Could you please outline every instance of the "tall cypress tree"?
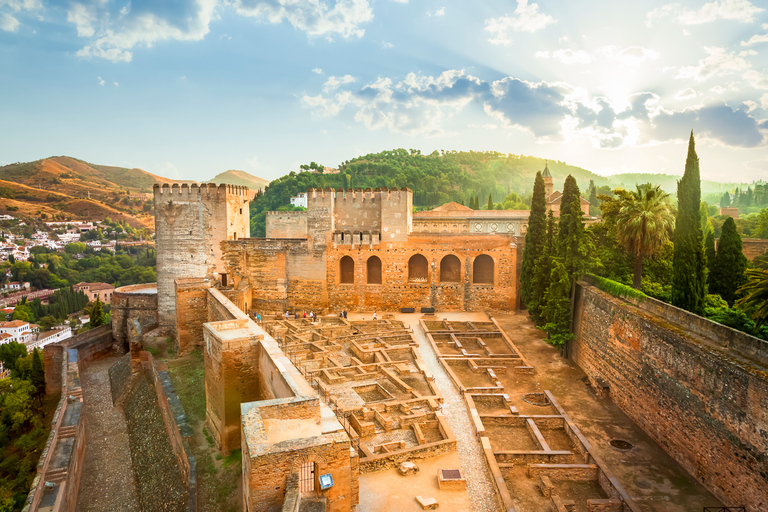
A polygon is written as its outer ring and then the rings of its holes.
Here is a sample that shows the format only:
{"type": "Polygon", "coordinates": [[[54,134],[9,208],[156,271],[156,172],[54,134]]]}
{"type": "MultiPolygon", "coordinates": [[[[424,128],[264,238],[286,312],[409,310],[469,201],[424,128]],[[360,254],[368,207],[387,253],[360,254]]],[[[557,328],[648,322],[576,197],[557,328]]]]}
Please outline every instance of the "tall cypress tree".
{"type": "Polygon", "coordinates": [[[545,185],[541,172],[537,172],[534,183],[531,207],[525,241],[520,281],[521,289],[521,299],[525,305],[531,300],[531,284],[536,263],[541,255],[545,243],[547,227],[546,210],[545,185]]]}
{"type": "Polygon", "coordinates": [[[730,195],[728,192],[724,192],[722,198],[721,196],[720,205],[722,207],[729,207],[731,204],[731,200],[730,195]]]}
{"type": "Polygon", "coordinates": [[[693,131],[691,131],[684,175],[678,182],[677,192],[678,200],[678,209],[675,230],[673,237],[674,246],[672,290],[671,303],[676,306],[699,315],[703,313],[703,300],[706,293],[705,272],[705,259],[703,243],[703,236],[700,220],[700,208],[701,198],[699,160],[696,153],[693,131]]]}
{"type": "Polygon", "coordinates": [[[487,206],[487,210],[492,210],[494,209],[493,204],[492,195],[493,194],[489,193],[487,206]]]}
{"type": "Polygon", "coordinates": [[[542,309],[546,303],[546,295],[551,283],[551,275],[554,264],[555,253],[555,239],[557,235],[557,225],[552,210],[548,212],[546,239],[540,256],[535,263],[531,279],[531,288],[530,299],[528,305],[529,314],[538,327],[548,322],[542,313],[542,309]]]}
{"type": "Polygon", "coordinates": [[[561,199],[558,231],[557,238],[557,254],[561,258],[571,281],[576,275],[585,271],[587,263],[587,248],[588,236],[584,228],[583,213],[581,209],[580,192],[575,179],[569,174],[565,181],[561,199]]]}
{"type": "Polygon", "coordinates": [[[708,232],[705,242],[705,254],[707,263],[708,275],[708,282],[710,290],[710,293],[715,293],[711,291],[712,289],[711,281],[712,277],[712,272],[715,260],[716,254],[714,236],[714,232],[708,232]]]}
{"type": "Polygon", "coordinates": [[[709,279],[711,293],[720,295],[731,307],[736,300],[736,289],[745,283],[745,271],[747,267],[747,260],[742,251],[742,241],[732,217],[728,217],[724,223],[718,245],[716,255],[709,279]]]}

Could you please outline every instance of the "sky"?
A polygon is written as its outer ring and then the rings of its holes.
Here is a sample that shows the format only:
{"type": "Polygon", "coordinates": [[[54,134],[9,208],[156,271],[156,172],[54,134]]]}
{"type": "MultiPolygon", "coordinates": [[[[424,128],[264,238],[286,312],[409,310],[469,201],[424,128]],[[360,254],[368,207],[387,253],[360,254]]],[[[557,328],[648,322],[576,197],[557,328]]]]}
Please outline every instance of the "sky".
{"type": "Polygon", "coordinates": [[[724,181],[768,180],[768,0],[603,1],[591,0],[71,0],[0,0],[0,164],[67,154],[93,163],[140,168],[169,178],[206,180],[227,169],[240,169],[271,180],[312,161],[331,167],[356,156],[397,148],[433,150],[491,150],[563,161],[606,175],[627,172],[683,174],[689,134],[693,129],[703,178],[724,181]]]}

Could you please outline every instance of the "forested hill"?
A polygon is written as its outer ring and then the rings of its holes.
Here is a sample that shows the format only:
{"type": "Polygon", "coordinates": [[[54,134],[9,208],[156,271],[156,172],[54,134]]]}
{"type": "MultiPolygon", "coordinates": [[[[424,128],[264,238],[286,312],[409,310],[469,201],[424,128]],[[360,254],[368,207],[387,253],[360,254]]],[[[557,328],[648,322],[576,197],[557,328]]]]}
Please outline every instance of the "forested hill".
{"type": "Polygon", "coordinates": [[[608,179],[581,168],[558,161],[551,161],[529,156],[491,152],[437,152],[426,155],[417,150],[396,149],[367,155],[343,162],[339,167],[339,174],[325,174],[317,172],[293,172],[274,181],[251,204],[251,236],[265,236],[265,212],[289,205],[291,197],[310,188],[343,188],[410,187],[414,194],[414,205],[418,207],[433,207],[452,201],[468,203],[471,197],[478,197],[483,205],[491,194],[494,202],[500,202],[512,191],[523,197],[530,195],[536,172],[544,169],[546,163],[553,174],[555,189],[561,189],[565,178],[569,173],[576,178],[581,189],[585,191],[591,179],[598,186],[611,184],[608,179]]]}

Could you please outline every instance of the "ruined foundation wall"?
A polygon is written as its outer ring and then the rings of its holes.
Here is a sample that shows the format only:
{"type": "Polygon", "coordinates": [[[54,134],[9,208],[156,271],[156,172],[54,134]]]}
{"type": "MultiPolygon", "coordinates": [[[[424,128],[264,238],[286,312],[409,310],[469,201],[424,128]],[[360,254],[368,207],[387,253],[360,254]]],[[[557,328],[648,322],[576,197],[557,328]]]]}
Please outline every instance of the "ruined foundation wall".
{"type": "MultiPolygon", "coordinates": [[[[670,317],[687,316],[687,321],[677,324],[648,312],[646,306],[611,296],[585,283],[577,285],[574,315],[574,331],[577,337],[572,344],[572,357],[598,389],[608,386],[610,397],[678,462],[728,506],[746,506],[748,511],[755,512],[768,508],[768,382],[764,366],[748,362],[726,348],[728,339],[712,338],[721,345],[705,343],[685,326],[699,324],[699,331],[708,321],[670,306],[670,317]]],[[[719,326],[713,326],[711,333],[718,333],[719,326]]]]}

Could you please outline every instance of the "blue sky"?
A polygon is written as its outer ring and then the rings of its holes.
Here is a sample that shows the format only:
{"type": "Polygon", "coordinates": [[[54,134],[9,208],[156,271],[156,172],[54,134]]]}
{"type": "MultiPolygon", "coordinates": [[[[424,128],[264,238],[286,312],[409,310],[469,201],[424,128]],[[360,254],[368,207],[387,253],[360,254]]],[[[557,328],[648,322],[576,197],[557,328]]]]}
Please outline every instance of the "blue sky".
{"type": "Polygon", "coordinates": [[[562,160],[604,174],[651,171],[682,175],[689,131],[695,130],[703,178],[725,181],[768,179],[768,2],[753,0],[616,1],[516,0],[479,2],[443,0],[78,0],[74,1],[0,0],[0,164],[65,154],[96,163],[134,167],[174,178],[204,180],[226,169],[241,169],[271,180],[312,161],[330,166],[359,155],[394,148],[490,150],[562,160]]]}

